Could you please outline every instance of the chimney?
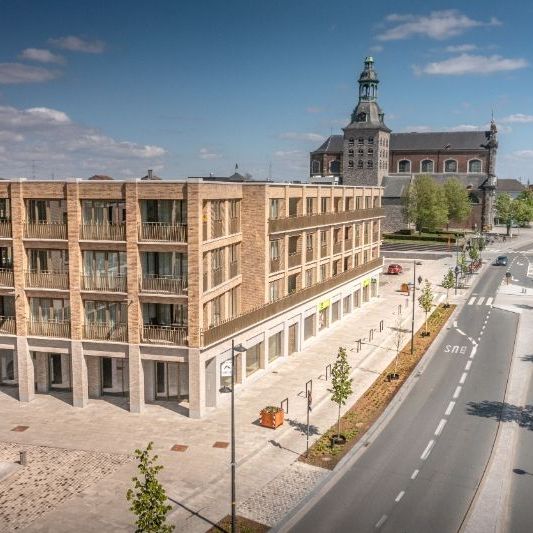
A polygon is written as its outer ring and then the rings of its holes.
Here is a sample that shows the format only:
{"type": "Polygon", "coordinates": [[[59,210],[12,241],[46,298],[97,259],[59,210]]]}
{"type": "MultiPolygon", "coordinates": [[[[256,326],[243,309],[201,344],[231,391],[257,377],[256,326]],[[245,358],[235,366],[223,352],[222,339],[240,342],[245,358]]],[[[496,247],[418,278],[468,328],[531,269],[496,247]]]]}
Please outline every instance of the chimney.
{"type": "Polygon", "coordinates": [[[152,169],[148,169],[147,179],[150,180],[154,179],[153,178],[153,171],[152,169]]]}

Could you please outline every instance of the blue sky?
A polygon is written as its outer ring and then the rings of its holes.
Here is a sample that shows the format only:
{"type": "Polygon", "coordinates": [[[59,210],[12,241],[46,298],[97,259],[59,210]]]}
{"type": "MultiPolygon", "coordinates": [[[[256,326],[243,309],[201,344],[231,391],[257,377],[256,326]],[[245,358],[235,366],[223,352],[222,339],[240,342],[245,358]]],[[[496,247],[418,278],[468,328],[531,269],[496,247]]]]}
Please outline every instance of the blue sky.
{"type": "Polygon", "coordinates": [[[501,133],[497,169],[500,177],[533,178],[533,50],[530,39],[533,4],[523,1],[508,3],[490,1],[452,2],[421,1],[365,3],[345,0],[299,1],[214,0],[191,2],[161,1],[3,1],[0,5],[0,175],[6,177],[30,177],[34,171],[38,178],[86,177],[99,172],[119,178],[140,177],[151,167],[162,177],[173,179],[196,175],[229,175],[237,162],[240,170],[261,179],[268,176],[270,163],[274,178],[305,178],[308,174],[308,155],[330,132],[337,133],[347,122],[356,100],[356,81],[365,55],[373,54],[381,81],[379,100],[392,131],[419,131],[484,128],[490,119],[492,108],[501,133]]]}

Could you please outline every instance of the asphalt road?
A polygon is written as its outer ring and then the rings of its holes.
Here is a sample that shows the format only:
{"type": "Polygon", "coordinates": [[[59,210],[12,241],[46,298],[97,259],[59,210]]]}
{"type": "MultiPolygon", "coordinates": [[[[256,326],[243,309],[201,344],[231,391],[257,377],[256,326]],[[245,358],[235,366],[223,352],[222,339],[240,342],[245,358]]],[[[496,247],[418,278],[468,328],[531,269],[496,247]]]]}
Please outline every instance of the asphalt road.
{"type": "MultiPolygon", "coordinates": [[[[355,463],[347,467],[345,472],[327,492],[320,488],[295,515],[297,521],[290,530],[294,532],[359,532],[382,531],[398,533],[439,532],[457,532],[469,508],[490,457],[498,426],[497,418],[503,402],[517,327],[517,315],[485,305],[488,298],[494,298],[506,271],[505,267],[489,266],[482,275],[473,293],[441,340],[434,355],[395,415],[355,463]]],[[[510,262],[509,268],[515,278],[525,278],[527,267],[513,260],[517,254],[509,254],[510,262]]]]}

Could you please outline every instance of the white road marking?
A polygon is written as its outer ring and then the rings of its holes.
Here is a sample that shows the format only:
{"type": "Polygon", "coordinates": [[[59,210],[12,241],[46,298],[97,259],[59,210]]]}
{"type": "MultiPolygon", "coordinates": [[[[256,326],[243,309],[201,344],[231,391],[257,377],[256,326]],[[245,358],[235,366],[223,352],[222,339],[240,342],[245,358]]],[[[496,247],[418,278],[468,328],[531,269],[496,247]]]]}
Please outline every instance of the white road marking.
{"type": "Polygon", "coordinates": [[[418,468],[417,470],[416,468],[411,476],[411,479],[414,480],[417,476],[419,472],[418,468]]]}
{"type": "Polygon", "coordinates": [[[471,297],[469,301],[468,300],[468,305],[472,305],[475,302],[476,298],[477,297],[471,297]]]}
{"type": "Polygon", "coordinates": [[[461,386],[457,386],[457,387],[454,393],[453,398],[453,399],[457,399],[459,396],[461,392],[462,388],[461,386]]]}
{"type": "Polygon", "coordinates": [[[397,496],[395,499],[396,504],[397,503],[401,500],[405,493],[405,491],[401,491],[397,496]]]}
{"type": "Polygon", "coordinates": [[[493,297],[489,297],[488,299],[487,297],[486,305],[492,305],[493,299],[493,297]]]}
{"type": "Polygon", "coordinates": [[[385,522],[387,519],[387,515],[383,515],[380,519],[376,524],[375,528],[377,529],[381,527],[385,522]]]}
{"type": "Polygon", "coordinates": [[[472,363],[473,362],[469,360],[469,362],[468,360],[465,366],[465,370],[468,371],[469,371],[472,363]]]}
{"type": "Polygon", "coordinates": [[[477,302],[477,305],[482,305],[485,298],[486,297],[481,296],[481,298],[480,296],[477,302]]]}
{"type": "Polygon", "coordinates": [[[457,329],[457,332],[464,336],[466,336],[466,335],[461,329],[457,329]]]}
{"type": "Polygon", "coordinates": [[[485,330],[486,326],[485,323],[482,327],[482,331],[485,330]]]}
{"type": "Polygon", "coordinates": [[[456,319],[453,323],[453,327],[455,327],[456,329],[457,325],[457,321],[456,319]]]}
{"type": "Polygon", "coordinates": [[[482,336],[484,332],[483,329],[480,333],[480,336],[482,336]]]}
{"type": "Polygon", "coordinates": [[[445,412],[445,415],[448,416],[450,415],[455,405],[455,402],[451,400],[445,412]]]}
{"type": "Polygon", "coordinates": [[[441,433],[446,423],[446,421],[445,419],[441,419],[436,429],[434,434],[438,437],[441,433]]]}
{"type": "Polygon", "coordinates": [[[468,375],[467,372],[464,372],[461,377],[459,382],[460,384],[464,384],[468,375]]]}
{"type": "Polygon", "coordinates": [[[423,453],[421,456],[422,461],[423,460],[426,460],[430,453],[435,443],[434,439],[430,440],[423,453]]]}

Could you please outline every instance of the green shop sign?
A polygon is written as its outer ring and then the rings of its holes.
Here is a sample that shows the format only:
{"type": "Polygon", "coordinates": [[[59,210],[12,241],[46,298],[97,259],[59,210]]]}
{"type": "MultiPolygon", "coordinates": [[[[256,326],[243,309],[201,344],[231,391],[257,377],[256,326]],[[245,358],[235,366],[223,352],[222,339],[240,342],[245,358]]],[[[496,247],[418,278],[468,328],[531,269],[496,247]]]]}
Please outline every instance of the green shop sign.
{"type": "Polygon", "coordinates": [[[321,311],[328,308],[329,307],[331,303],[330,299],[328,299],[323,301],[318,304],[318,311],[321,311]]]}

